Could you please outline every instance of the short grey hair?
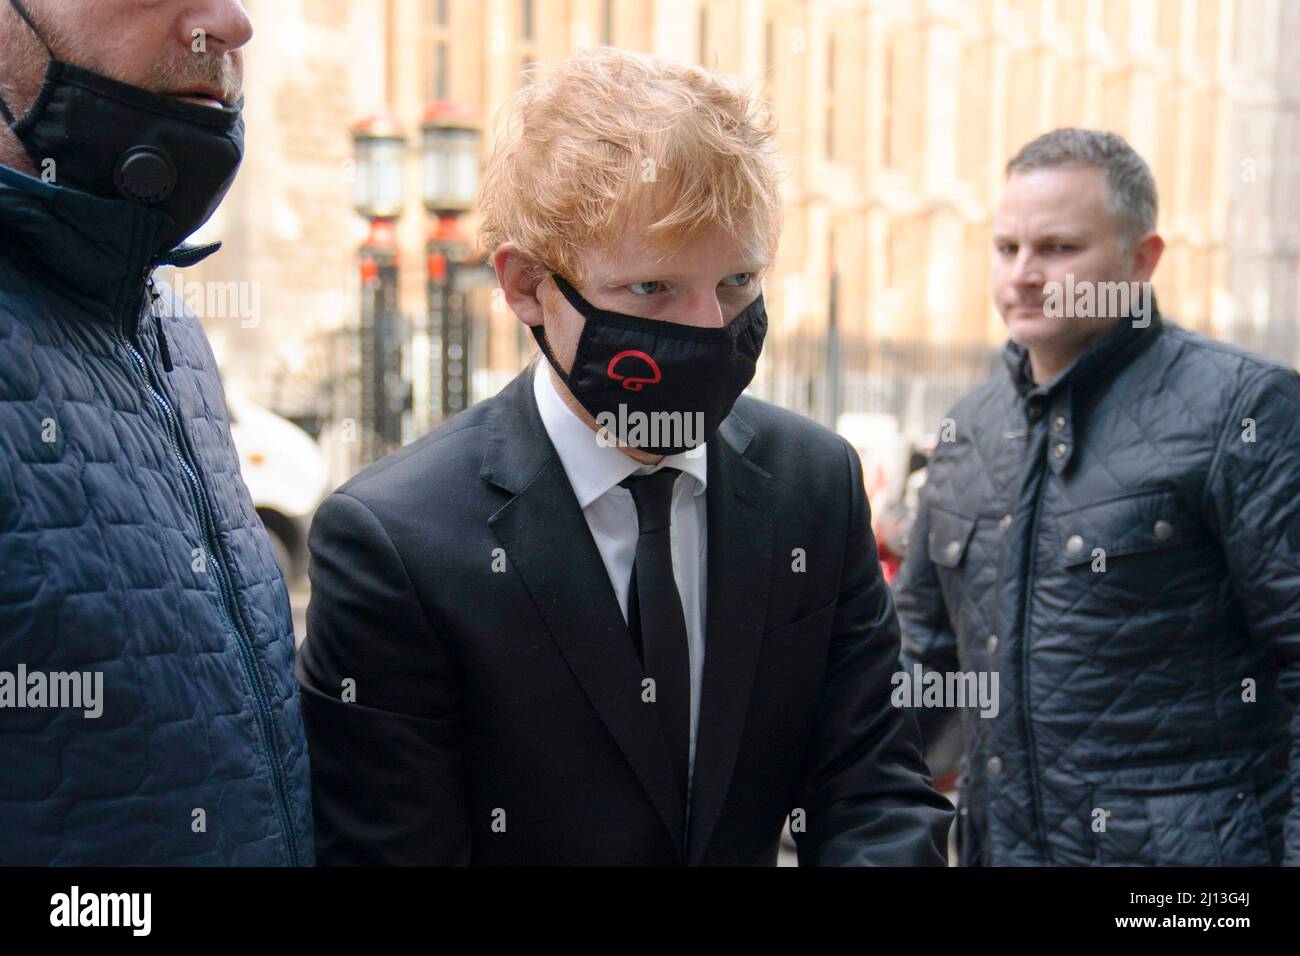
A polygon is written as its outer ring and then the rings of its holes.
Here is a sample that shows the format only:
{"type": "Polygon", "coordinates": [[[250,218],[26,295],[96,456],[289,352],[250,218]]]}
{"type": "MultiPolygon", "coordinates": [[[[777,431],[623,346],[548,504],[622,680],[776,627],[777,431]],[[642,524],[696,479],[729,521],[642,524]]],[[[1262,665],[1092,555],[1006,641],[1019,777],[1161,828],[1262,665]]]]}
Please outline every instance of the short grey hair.
{"type": "Polygon", "coordinates": [[[1104,169],[1108,188],[1108,206],[1119,222],[1125,239],[1130,245],[1155,230],[1158,210],[1157,188],[1149,166],[1124,138],[1113,132],[1075,128],[1063,128],[1041,135],[1023,147],[1006,165],[1006,175],[1036,169],[1060,167],[1088,167],[1104,169]]]}

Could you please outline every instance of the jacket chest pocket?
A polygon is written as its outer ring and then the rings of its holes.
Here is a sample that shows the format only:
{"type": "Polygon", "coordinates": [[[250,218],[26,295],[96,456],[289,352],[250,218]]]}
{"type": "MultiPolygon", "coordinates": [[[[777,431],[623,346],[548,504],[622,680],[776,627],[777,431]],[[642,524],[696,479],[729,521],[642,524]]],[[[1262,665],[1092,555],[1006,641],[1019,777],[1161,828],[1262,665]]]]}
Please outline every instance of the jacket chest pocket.
{"type": "Polygon", "coordinates": [[[1196,535],[1189,515],[1172,489],[1161,488],[1136,492],[1062,512],[1057,516],[1054,543],[1062,564],[1069,568],[1090,563],[1095,570],[1104,571],[1112,559],[1139,556],[1152,553],[1155,561],[1168,561],[1168,554],[1153,554],[1184,548],[1196,535]]]}
{"type": "Polygon", "coordinates": [[[826,640],[839,602],[833,601],[821,609],[791,623],[764,634],[756,668],[759,671],[800,660],[814,660],[818,654],[825,658],[826,640]]]}
{"type": "Polygon", "coordinates": [[[976,516],[962,514],[931,504],[928,519],[928,537],[924,543],[928,556],[934,567],[945,605],[955,613],[954,623],[959,635],[967,630],[956,618],[977,613],[972,605],[971,578],[978,569],[973,566],[978,552],[976,532],[980,519],[976,516]]]}
{"type": "Polygon", "coordinates": [[[977,522],[977,517],[967,516],[931,503],[930,507],[928,540],[925,542],[930,560],[939,568],[956,569],[963,565],[977,522]]]}

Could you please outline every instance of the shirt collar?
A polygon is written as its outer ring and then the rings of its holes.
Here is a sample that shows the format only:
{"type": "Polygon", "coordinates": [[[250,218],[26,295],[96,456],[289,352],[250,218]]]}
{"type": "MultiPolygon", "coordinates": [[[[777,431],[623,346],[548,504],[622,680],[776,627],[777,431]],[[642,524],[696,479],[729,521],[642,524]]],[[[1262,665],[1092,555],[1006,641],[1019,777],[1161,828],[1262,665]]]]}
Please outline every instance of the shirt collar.
{"type": "Polygon", "coordinates": [[[688,452],[667,456],[656,466],[643,466],[615,446],[599,444],[593,430],[579,418],[560,396],[555,388],[549,367],[539,360],[533,372],[534,394],[542,422],[559,456],[581,508],[585,508],[634,473],[648,474],[666,467],[675,468],[694,479],[693,495],[703,494],[707,486],[707,442],[688,452]]]}

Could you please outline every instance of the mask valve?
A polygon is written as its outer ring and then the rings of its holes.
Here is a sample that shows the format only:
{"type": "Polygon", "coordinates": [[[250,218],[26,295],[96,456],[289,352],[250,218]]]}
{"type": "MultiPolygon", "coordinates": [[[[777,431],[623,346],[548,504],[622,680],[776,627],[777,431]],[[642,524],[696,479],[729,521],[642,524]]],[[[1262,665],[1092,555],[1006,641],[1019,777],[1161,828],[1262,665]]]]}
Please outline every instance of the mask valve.
{"type": "Polygon", "coordinates": [[[159,149],[148,146],[140,146],[129,149],[121,156],[114,170],[114,182],[119,192],[127,199],[149,205],[163,201],[173,193],[177,182],[176,168],[170,158],[159,149]]]}

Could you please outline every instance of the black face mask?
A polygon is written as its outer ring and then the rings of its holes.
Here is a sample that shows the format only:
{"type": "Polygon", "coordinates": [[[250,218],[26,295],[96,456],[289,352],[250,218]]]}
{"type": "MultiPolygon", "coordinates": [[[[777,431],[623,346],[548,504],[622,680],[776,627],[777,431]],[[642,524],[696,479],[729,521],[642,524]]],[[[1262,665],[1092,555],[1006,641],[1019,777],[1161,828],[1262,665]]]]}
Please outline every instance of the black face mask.
{"type": "Polygon", "coordinates": [[[53,182],[104,198],[125,199],[148,206],[168,216],[173,225],[164,238],[169,249],[206,223],[232,185],[243,156],[242,100],[237,107],[205,107],[125,84],[56,59],[50,47],[18,0],[9,2],[46,47],[50,61],[40,93],[30,111],[19,120],[0,99],[0,114],[12,129],[41,176],[48,171],[53,182]]]}
{"type": "Polygon", "coordinates": [[[602,310],[590,304],[563,276],[553,275],[559,290],[585,320],[571,372],[564,371],[547,343],[542,325],[531,329],[544,355],[576,399],[610,435],[609,444],[622,443],[656,455],[677,454],[710,440],[753,377],[768,326],[762,293],[725,327],[703,328],[602,310]]]}

